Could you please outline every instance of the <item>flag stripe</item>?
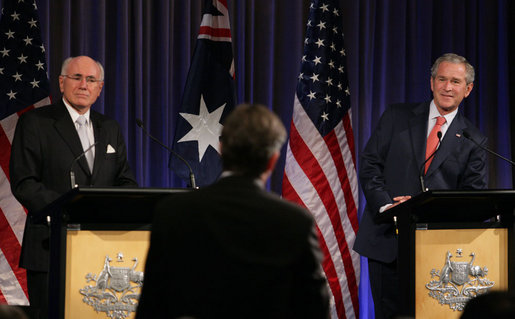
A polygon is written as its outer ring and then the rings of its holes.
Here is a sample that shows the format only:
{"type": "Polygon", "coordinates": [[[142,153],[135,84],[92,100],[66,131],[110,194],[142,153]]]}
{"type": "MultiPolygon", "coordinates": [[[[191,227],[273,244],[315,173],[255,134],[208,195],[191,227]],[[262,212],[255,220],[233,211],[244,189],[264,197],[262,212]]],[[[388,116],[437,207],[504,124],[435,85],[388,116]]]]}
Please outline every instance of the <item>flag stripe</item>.
{"type": "MultiPolygon", "coordinates": [[[[332,293],[333,297],[332,297],[339,318],[346,318],[344,306],[342,300],[343,300],[342,291],[340,284],[337,278],[335,265],[331,257],[332,255],[329,250],[326,242],[320,228],[316,225],[317,230],[319,234],[319,240],[321,249],[324,255],[324,260],[322,264],[325,273],[328,274],[331,279],[332,280],[328,280],[328,284],[332,293]]],[[[292,201],[306,208],[307,208],[302,200],[295,191],[289,180],[285,174],[283,181],[283,194],[288,194],[288,198],[292,201]]]]}
{"type": "MultiPolygon", "coordinates": [[[[2,289],[0,284],[0,304],[8,304],[8,303],[5,297],[2,293],[2,289]]],[[[2,263],[0,260],[0,268],[2,264],[2,263]]],[[[0,251],[0,256],[2,253],[0,249],[0,251]]],[[[1,274],[1,269],[0,272],[1,274]]]]}
{"type": "MultiPolygon", "coordinates": [[[[340,218],[341,217],[330,185],[317,160],[313,156],[310,149],[306,145],[298,133],[294,125],[292,125],[290,133],[290,141],[291,145],[295,145],[295,148],[291,149],[292,154],[309,181],[309,183],[302,183],[305,185],[313,185],[315,192],[317,193],[321,203],[325,208],[325,212],[329,218],[329,222],[334,232],[335,242],[344,266],[343,270],[346,274],[348,290],[357,292],[357,281],[354,268],[353,261],[350,254],[349,246],[346,241],[346,236],[352,233],[352,229],[345,232],[340,218]]],[[[357,296],[351,298],[353,307],[357,309],[358,305],[357,296]]],[[[329,223],[325,223],[319,224],[321,229],[329,223]]]]}
{"type": "MultiPolygon", "coordinates": [[[[337,170],[338,176],[341,184],[343,195],[345,199],[346,211],[357,211],[349,181],[342,154],[337,137],[334,129],[324,137],[324,142],[325,140],[333,160],[336,167],[340,167],[343,169],[337,170]]],[[[354,232],[356,233],[358,228],[357,218],[349,219],[351,224],[354,232]]]]}
{"type": "MultiPolygon", "coordinates": [[[[13,232],[4,216],[3,212],[0,212],[0,231],[2,235],[0,239],[0,249],[3,253],[3,260],[0,261],[6,263],[1,265],[0,266],[0,271],[5,277],[4,271],[8,270],[7,274],[14,274],[17,280],[9,280],[5,282],[2,279],[2,284],[0,285],[0,289],[4,292],[6,299],[10,297],[19,298],[19,295],[11,296],[7,291],[14,292],[10,288],[13,284],[18,285],[26,280],[24,271],[15,271],[18,269],[18,264],[21,250],[21,246],[18,242],[13,232]]],[[[23,292],[23,288],[22,291],[26,296],[28,298],[27,292],[23,292]]]]}
{"type": "MultiPolygon", "coordinates": [[[[314,191],[314,187],[294,160],[290,160],[285,174],[285,178],[293,180],[289,184],[292,189],[284,189],[283,196],[288,199],[292,198],[301,197],[302,203],[314,216],[321,233],[323,237],[330,255],[330,259],[324,258],[325,261],[331,260],[333,264],[337,274],[341,274],[345,273],[342,257],[341,258],[333,228],[326,225],[330,225],[329,217],[323,206],[314,204],[319,201],[318,194],[314,191]],[[294,189],[292,185],[296,185],[294,189]]],[[[346,309],[347,317],[353,317],[352,313],[353,309],[349,301],[348,290],[345,276],[332,277],[331,273],[325,273],[330,283],[336,280],[340,283],[343,299],[339,299],[336,297],[339,293],[333,294],[334,300],[337,308],[342,303],[346,309]]],[[[291,159],[292,155],[288,147],[287,159],[291,159]]],[[[329,267],[323,264],[324,269],[329,267]]],[[[342,318],[340,315],[338,318],[342,318]]]]}
{"type": "MultiPolygon", "coordinates": [[[[357,208],[358,204],[358,178],[356,168],[355,154],[353,136],[353,132],[352,128],[350,124],[351,113],[349,109],[349,111],[344,117],[342,123],[342,134],[336,133],[339,142],[349,180],[350,188],[352,192],[352,197],[357,208]],[[348,141],[352,138],[352,142],[348,141]]],[[[348,214],[350,219],[355,219],[358,224],[357,211],[355,215],[348,214]]],[[[340,125],[335,128],[336,132],[340,131],[340,125]]]]}
{"type": "MultiPolygon", "coordinates": [[[[9,162],[11,151],[11,144],[8,137],[5,132],[2,125],[0,125],[0,148],[3,152],[0,152],[0,165],[3,172],[8,178],[9,175],[9,162]]],[[[9,177],[8,179],[9,182],[9,177]]]]}
{"type": "Polygon", "coordinates": [[[0,273],[2,275],[0,282],[0,301],[8,304],[19,305],[29,305],[28,296],[26,292],[21,286],[26,286],[26,281],[25,272],[23,269],[17,268],[18,271],[14,273],[10,267],[9,269],[8,263],[5,257],[4,252],[0,248],[0,273]],[[18,281],[9,279],[14,277],[18,279],[18,281]]]}
{"type": "Polygon", "coordinates": [[[343,119],[343,124],[345,132],[346,137],[346,141],[345,145],[351,153],[351,156],[347,156],[346,158],[350,158],[352,160],[354,168],[357,166],[356,163],[356,156],[355,151],[354,136],[351,121],[351,117],[352,113],[350,109],[349,108],[349,112],[346,113],[343,119]]]}
{"type": "Polygon", "coordinates": [[[222,39],[223,38],[227,40],[225,41],[230,41],[231,39],[231,34],[230,29],[213,28],[208,26],[201,26],[199,32],[199,37],[199,38],[209,38],[205,36],[213,37],[222,39]],[[206,35],[202,37],[200,35],[206,35]]]}
{"type": "Polygon", "coordinates": [[[22,241],[23,233],[26,217],[26,212],[22,205],[16,200],[12,194],[6,177],[2,171],[0,171],[0,185],[2,185],[0,188],[0,211],[2,212],[2,216],[6,219],[8,225],[15,235],[17,239],[17,244],[21,245],[22,241]]]}
{"type": "MultiPolygon", "coordinates": [[[[346,210],[347,204],[345,199],[346,195],[338,177],[339,171],[344,170],[343,165],[338,165],[330,155],[331,153],[324,139],[318,134],[316,129],[305,111],[301,106],[299,100],[295,97],[293,122],[295,127],[300,127],[303,129],[294,131],[302,136],[299,141],[306,142],[306,147],[298,151],[303,155],[309,154],[315,157],[315,161],[323,167],[324,175],[329,177],[329,190],[335,194],[334,197],[339,205],[337,213],[341,219],[341,223],[345,240],[349,246],[353,245],[355,238],[355,229],[357,229],[357,210],[346,210]],[[356,227],[351,227],[352,220],[356,220],[356,227]]],[[[359,255],[350,250],[355,270],[359,275],[359,255]]],[[[354,181],[353,187],[357,191],[356,171],[353,169],[350,171],[354,181]]],[[[335,127],[335,132],[341,132],[341,124],[335,127]]],[[[290,135],[290,143],[295,148],[300,147],[293,142],[290,135]]],[[[329,193],[326,186],[319,192],[329,193]]],[[[304,165],[311,171],[310,162],[304,165]]],[[[348,198],[355,203],[354,196],[348,198]]],[[[317,188],[321,188],[318,184],[313,183],[317,188]]],[[[305,183],[299,187],[307,187],[305,183]]],[[[304,166],[301,162],[299,166],[304,166]]],[[[354,208],[357,205],[353,204],[354,208]]]]}

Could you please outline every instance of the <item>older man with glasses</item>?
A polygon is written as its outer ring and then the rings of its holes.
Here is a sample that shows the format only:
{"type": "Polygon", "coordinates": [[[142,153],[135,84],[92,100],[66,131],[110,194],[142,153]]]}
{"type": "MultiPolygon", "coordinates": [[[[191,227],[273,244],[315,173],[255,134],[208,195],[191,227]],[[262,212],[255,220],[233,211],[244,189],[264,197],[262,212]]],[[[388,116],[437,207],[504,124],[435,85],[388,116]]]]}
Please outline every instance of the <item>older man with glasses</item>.
{"type": "Polygon", "coordinates": [[[74,186],[110,186],[133,187],[137,186],[127,160],[125,143],[118,122],[90,109],[101,93],[103,87],[104,71],[100,63],[86,56],[67,58],[63,63],[59,83],[62,99],[55,104],[37,108],[23,114],[18,121],[12,145],[10,163],[10,175],[12,192],[19,202],[28,209],[19,265],[27,270],[28,290],[33,318],[48,318],[49,229],[47,225],[35,219],[35,214],[74,186]],[[70,171],[74,171],[74,183],[70,179],[70,171]]]}

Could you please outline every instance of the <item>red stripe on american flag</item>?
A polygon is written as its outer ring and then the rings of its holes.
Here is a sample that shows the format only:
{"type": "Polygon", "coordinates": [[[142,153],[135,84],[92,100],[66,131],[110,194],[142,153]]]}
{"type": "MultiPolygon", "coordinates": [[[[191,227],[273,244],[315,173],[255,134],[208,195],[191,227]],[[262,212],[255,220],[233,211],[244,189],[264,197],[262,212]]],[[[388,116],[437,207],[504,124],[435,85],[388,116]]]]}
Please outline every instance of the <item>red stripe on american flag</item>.
{"type": "MultiPolygon", "coordinates": [[[[10,181],[9,168],[9,163],[11,151],[11,144],[4,129],[2,125],[0,125],[0,148],[2,151],[0,155],[0,166],[3,170],[6,176],[8,181],[10,181]]],[[[32,105],[16,113],[19,117],[24,113],[30,110],[34,109],[34,105],[32,105]]]]}
{"type": "Polygon", "coordinates": [[[315,187],[315,189],[321,199],[323,204],[327,211],[331,221],[341,254],[348,283],[352,298],[353,307],[356,312],[359,307],[359,303],[357,299],[357,288],[355,272],[348,244],[347,244],[340,217],[338,208],[332,190],[320,165],[300,136],[296,128],[292,122],[290,134],[290,148],[297,162],[311,182],[315,187]]]}
{"type": "MultiPolygon", "coordinates": [[[[18,116],[21,116],[22,114],[35,108],[35,106],[33,105],[31,105],[27,107],[18,112],[17,111],[18,116]]],[[[43,101],[46,102],[51,101],[50,100],[48,97],[47,99],[44,99],[39,102],[43,101]],[[48,99],[48,101],[46,100],[48,99]]],[[[47,104],[42,104],[45,105],[47,104]]]]}
{"type": "Polygon", "coordinates": [[[319,163],[313,155],[311,151],[304,142],[296,129],[295,125],[291,125],[290,136],[290,143],[291,151],[297,162],[313,185],[329,215],[335,234],[338,239],[340,250],[343,254],[346,244],[344,241],[344,233],[338,213],[338,208],[333,193],[324,173],[319,163]]]}
{"type": "MultiPolygon", "coordinates": [[[[347,213],[355,234],[358,229],[358,223],[357,218],[352,218],[357,215],[357,211],[345,167],[343,159],[334,130],[324,137],[324,139],[329,149],[336,166],[342,169],[337,170],[341,183],[347,209],[346,212],[354,212],[354,214],[350,213],[347,213]]],[[[346,271],[349,291],[356,293],[351,293],[352,302],[355,309],[359,309],[358,291],[358,287],[355,274],[354,273],[354,268],[347,270],[347,264],[352,265],[352,261],[347,243],[345,241],[345,251],[342,251],[342,257],[348,261],[344,261],[346,271]]]]}
{"type": "Polygon", "coordinates": [[[226,10],[228,9],[228,5],[227,0],[218,0],[218,2],[222,4],[225,8],[226,10]]]}
{"type": "Polygon", "coordinates": [[[9,174],[9,162],[11,151],[11,145],[9,140],[1,124],[0,127],[0,148],[2,151],[0,155],[0,165],[6,176],[8,181],[10,181],[9,174]]]}
{"type": "Polygon", "coordinates": [[[351,122],[350,113],[351,112],[347,112],[343,118],[342,122],[346,133],[346,139],[350,150],[352,155],[352,159],[354,164],[354,167],[357,167],[356,162],[355,145],[354,140],[354,136],[351,122]]]}
{"type": "Polygon", "coordinates": [[[213,28],[209,26],[201,26],[199,32],[200,35],[208,35],[214,37],[224,37],[229,38],[231,37],[231,33],[230,29],[213,28]]]}
{"type": "MultiPolygon", "coordinates": [[[[19,243],[6,218],[5,217],[4,213],[0,208],[0,232],[2,235],[0,238],[0,248],[3,252],[5,257],[14,273],[20,285],[24,286],[26,281],[25,270],[21,269],[18,267],[21,249],[21,245],[19,243]]],[[[24,292],[28,299],[27,291],[24,290],[24,292]]]]}
{"type": "MultiPolygon", "coordinates": [[[[343,194],[345,199],[346,209],[347,212],[357,212],[357,210],[352,193],[349,179],[345,168],[345,164],[343,158],[340,148],[338,140],[333,129],[329,134],[327,134],[324,138],[332,157],[336,167],[340,167],[342,169],[337,170],[340,182],[341,182],[343,194]]],[[[354,216],[358,214],[348,214],[354,233],[357,233],[358,227],[358,222],[357,217],[354,216]]]]}
{"type": "MultiPolygon", "coordinates": [[[[342,291],[337,273],[329,251],[327,245],[323,236],[320,236],[321,246],[322,251],[324,255],[324,259],[322,263],[323,268],[326,275],[327,280],[332,292],[335,303],[335,308],[339,319],[340,318],[346,318],[345,309],[342,291]]],[[[320,235],[321,231],[317,225],[317,230],[320,235]]]]}
{"type": "MultiPolygon", "coordinates": [[[[335,302],[335,307],[339,318],[346,318],[342,292],[337,273],[326,242],[318,225],[316,227],[319,237],[320,246],[324,256],[322,263],[322,266],[324,271],[335,302]]],[[[287,194],[287,198],[301,206],[306,207],[291,184],[285,173],[283,180],[283,195],[287,194]]]]}
{"type": "Polygon", "coordinates": [[[2,292],[0,288],[0,305],[3,304],[7,304],[7,299],[6,301],[4,294],[3,296],[2,292]]]}

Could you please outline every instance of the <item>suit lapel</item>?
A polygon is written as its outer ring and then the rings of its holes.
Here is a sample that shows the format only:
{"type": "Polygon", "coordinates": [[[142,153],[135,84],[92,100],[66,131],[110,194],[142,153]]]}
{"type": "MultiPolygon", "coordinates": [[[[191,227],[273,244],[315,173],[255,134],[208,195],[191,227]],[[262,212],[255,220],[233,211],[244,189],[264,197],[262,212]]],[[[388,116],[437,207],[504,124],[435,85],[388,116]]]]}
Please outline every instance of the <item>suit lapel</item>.
{"type": "Polygon", "coordinates": [[[439,149],[434,158],[428,169],[426,176],[429,176],[437,170],[438,168],[454,150],[458,148],[461,140],[455,135],[462,132],[466,125],[460,113],[458,113],[447,130],[440,144],[439,149]]]}
{"type": "MultiPolygon", "coordinates": [[[[74,124],[65,106],[62,101],[56,106],[55,117],[55,121],[54,125],[55,129],[71,150],[75,159],[83,153],[83,148],[81,142],[74,124]]],[[[85,174],[90,175],[88,164],[84,156],[78,160],[78,166],[83,170],[85,174]]]]}
{"type": "Polygon", "coordinates": [[[424,102],[415,107],[413,111],[414,115],[409,121],[410,133],[412,145],[413,152],[417,163],[421,166],[425,159],[426,138],[427,132],[427,124],[429,113],[429,102],[424,102]]]}

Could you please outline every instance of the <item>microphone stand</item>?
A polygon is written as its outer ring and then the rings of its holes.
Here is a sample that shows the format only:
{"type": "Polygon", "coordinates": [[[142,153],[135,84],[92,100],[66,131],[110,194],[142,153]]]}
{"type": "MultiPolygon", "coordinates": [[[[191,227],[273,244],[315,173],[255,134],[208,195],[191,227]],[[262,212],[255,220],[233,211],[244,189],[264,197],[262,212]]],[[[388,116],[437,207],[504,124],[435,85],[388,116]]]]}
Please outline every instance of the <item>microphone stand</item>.
{"type": "Polygon", "coordinates": [[[169,153],[174,155],[186,165],[189,171],[191,188],[197,189],[195,188],[197,188],[193,171],[189,163],[180,155],[172,149],[167,146],[155,137],[150,134],[146,129],[143,122],[139,119],[136,119],[136,123],[143,131],[147,136],[164,148],[169,151],[169,153]]]}
{"type": "MultiPolygon", "coordinates": [[[[472,138],[468,131],[465,131],[465,129],[462,133],[465,138],[471,141],[475,144],[482,149],[499,158],[500,158],[509,163],[513,166],[515,166],[515,162],[499,154],[480,144],[472,138]]],[[[461,137],[461,135],[460,134],[456,134],[457,137],[461,137]]]]}
{"type": "Polygon", "coordinates": [[[419,171],[420,172],[419,177],[422,190],[422,192],[426,192],[428,190],[425,186],[425,179],[424,181],[425,174],[424,170],[425,168],[425,164],[432,158],[433,158],[439,149],[439,146],[441,143],[442,134],[441,131],[438,131],[437,134],[438,142],[437,147],[433,153],[424,161],[419,171]]]}
{"type": "Polygon", "coordinates": [[[73,170],[73,167],[75,163],[89,151],[99,143],[97,142],[96,142],[92,144],[78,156],[73,160],[69,170],[71,186],[72,190],[73,189],[79,186],[75,183],[75,174],[73,170]]]}

